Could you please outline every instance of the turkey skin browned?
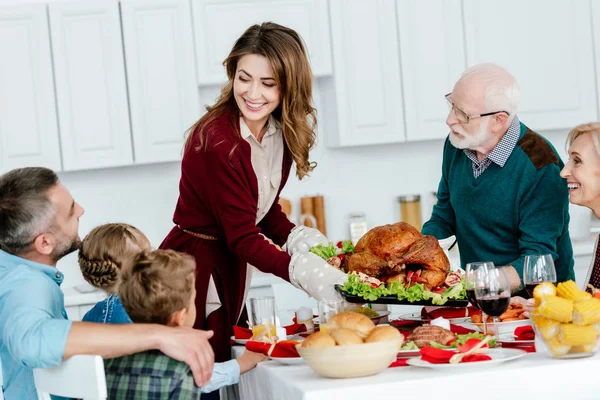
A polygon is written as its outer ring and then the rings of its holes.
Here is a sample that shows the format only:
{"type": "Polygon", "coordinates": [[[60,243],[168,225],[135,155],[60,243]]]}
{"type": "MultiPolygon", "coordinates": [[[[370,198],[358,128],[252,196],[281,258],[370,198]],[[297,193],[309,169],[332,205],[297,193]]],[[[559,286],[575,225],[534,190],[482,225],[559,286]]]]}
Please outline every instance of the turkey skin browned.
{"type": "Polygon", "coordinates": [[[450,264],[448,259],[436,238],[432,236],[423,236],[419,231],[409,224],[402,222],[372,228],[356,244],[353,255],[346,258],[345,269],[350,272],[354,271],[361,272],[386,282],[395,281],[403,284],[406,280],[407,271],[421,271],[417,281],[425,284],[427,289],[435,288],[443,285],[450,268],[450,264]]]}

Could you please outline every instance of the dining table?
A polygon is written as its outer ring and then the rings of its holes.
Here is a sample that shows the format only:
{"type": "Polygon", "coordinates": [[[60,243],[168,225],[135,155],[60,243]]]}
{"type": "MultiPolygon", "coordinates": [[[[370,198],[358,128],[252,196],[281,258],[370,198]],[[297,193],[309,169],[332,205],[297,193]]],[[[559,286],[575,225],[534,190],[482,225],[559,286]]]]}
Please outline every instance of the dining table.
{"type": "MultiPolygon", "coordinates": [[[[482,363],[458,364],[456,368],[433,369],[409,366],[391,367],[374,376],[345,379],[331,379],[320,376],[305,363],[286,365],[274,360],[266,360],[258,364],[256,368],[241,376],[234,395],[224,396],[229,400],[237,397],[242,400],[325,400],[416,399],[464,399],[479,398],[488,400],[547,399],[600,399],[600,354],[584,358],[570,359],[554,359],[541,352],[532,352],[514,360],[489,366],[482,363]]],[[[244,352],[244,346],[235,345],[232,351],[234,357],[238,357],[244,352]]]]}

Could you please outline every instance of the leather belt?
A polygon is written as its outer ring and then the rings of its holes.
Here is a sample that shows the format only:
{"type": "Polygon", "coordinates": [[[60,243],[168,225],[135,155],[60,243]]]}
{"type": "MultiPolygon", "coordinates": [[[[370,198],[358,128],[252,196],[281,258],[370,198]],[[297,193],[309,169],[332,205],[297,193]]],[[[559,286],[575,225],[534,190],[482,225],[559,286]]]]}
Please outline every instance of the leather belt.
{"type": "Polygon", "coordinates": [[[179,226],[179,229],[188,234],[205,240],[210,240],[215,241],[220,240],[216,237],[212,236],[198,233],[184,229],[179,226]]]}

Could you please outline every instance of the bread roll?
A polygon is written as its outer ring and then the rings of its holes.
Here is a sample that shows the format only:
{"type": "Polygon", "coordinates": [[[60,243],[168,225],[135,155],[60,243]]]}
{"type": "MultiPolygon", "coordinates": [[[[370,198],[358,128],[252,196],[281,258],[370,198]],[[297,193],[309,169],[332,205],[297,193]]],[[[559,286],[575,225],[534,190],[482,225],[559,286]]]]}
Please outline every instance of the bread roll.
{"type": "Polygon", "coordinates": [[[331,347],[336,345],[336,341],[327,333],[319,331],[312,334],[307,337],[302,343],[302,347],[331,347]]]}
{"type": "Polygon", "coordinates": [[[346,345],[362,344],[363,341],[354,330],[344,328],[335,329],[330,331],[331,337],[335,340],[336,344],[341,346],[346,345]]]}
{"type": "Polygon", "coordinates": [[[365,340],[365,343],[379,342],[383,341],[400,339],[404,340],[404,336],[395,328],[391,326],[378,326],[373,329],[370,333],[365,340]]]}
{"type": "Polygon", "coordinates": [[[332,317],[327,323],[327,329],[330,330],[343,328],[355,330],[359,337],[363,339],[372,331],[375,326],[372,320],[365,315],[353,312],[342,312],[332,317]]]}

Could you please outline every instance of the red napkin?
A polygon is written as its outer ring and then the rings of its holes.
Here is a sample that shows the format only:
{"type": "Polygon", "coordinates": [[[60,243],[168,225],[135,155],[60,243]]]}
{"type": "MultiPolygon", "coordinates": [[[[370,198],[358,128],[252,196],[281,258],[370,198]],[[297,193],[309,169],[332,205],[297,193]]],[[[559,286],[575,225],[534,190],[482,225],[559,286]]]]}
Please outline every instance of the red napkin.
{"type": "Polygon", "coordinates": [[[407,362],[408,358],[400,358],[393,362],[392,362],[388,368],[391,368],[404,366],[408,366],[407,362]]]}
{"type": "MultiPolygon", "coordinates": [[[[449,363],[450,359],[457,353],[453,351],[449,350],[440,349],[432,347],[427,346],[420,349],[421,359],[428,362],[436,364],[440,364],[449,363]]],[[[466,356],[462,358],[461,362],[473,362],[491,360],[490,356],[483,354],[472,354],[466,356]]]]}
{"type": "Polygon", "coordinates": [[[522,327],[517,327],[514,332],[514,336],[516,337],[516,340],[534,340],[535,338],[535,332],[532,326],[520,326],[522,327]]]}
{"type": "Polygon", "coordinates": [[[233,327],[234,331],[234,335],[235,339],[245,340],[246,339],[250,339],[253,335],[252,330],[248,328],[236,326],[233,327]]]}
{"type": "Polygon", "coordinates": [[[304,324],[293,323],[293,324],[286,326],[284,326],[287,335],[293,335],[298,334],[304,332],[306,332],[306,325],[304,324]]]}
{"type": "Polygon", "coordinates": [[[458,334],[466,334],[474,332],[476,332],[476,331],[462,326],[451,324],[450,325],[450,329],[453,333],[458,334]]]}
{"type": "Polygon", "coordinates": [[[439,307],[435,308],[431,307],[423,307],[421,313],[422,319],[434,319],[440,317],[448,319],[455,318],[459,318],[473,315],[480,311],[476,308],[472,306],[467,307],[462,307],[458,308],[454,307],[439,307]]]}
{"type": "Polygon", "coordinates": [[[278,342],[274,345],[269,343],[253,341],[248,341],[246,344],[246,349],[250,351],[263,354],[269,356],[283,358],[295,358],[300,357],[296,349],[296,345],[301,342],[290,340],[286,340],[278,342]],[[271,350],[272,346],[273,347],[272,352],[271,350]]]}

